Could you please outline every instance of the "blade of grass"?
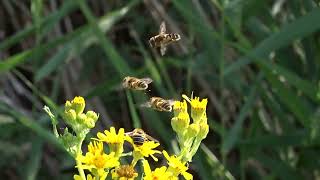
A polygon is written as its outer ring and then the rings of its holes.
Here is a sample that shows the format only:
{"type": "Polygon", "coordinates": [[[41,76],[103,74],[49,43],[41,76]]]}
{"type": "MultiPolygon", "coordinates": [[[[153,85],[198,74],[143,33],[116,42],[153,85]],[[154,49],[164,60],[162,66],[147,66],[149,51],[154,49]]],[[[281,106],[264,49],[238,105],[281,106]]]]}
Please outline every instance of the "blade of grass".
{"type": "Polygon", "coordinates": [[[23,115],[16,111],[12,108],[10,109],[3,104],[1,102],[0,107],[0,109],[3,110],[8,113],[13,117],[17,119],[20,123],[30,129],[34,132],[40,137],[44,139],[54,145],[58,148],[64,151],[66,151],[65,150],[62,145],[58,142],[57,138],[52,134],[45,128],[41,126],[36,122],[23,115]]]}
{"type": "Polygon", "coordinates": [[[308,127],[310,120],[311,110],[306,105],[307,102],[304,102],[301,97],[302,96],[299,96],[290,89],[286,88],[282,82],[278,79],[278,76],[271,71],[265,70],[263,69],[266,75],[266,78],[273,88],[274,95],[275,93],[279,99],[287,108],[291,113],[293,113],[303,126],[308,127]]]}
{"type": "MultiPolygon", "coordinates": [[[[83,30],[79,35],[67,42],[60,49],[52,58],[48,60],[48,62],[39,69],[36,74],[35,77],[36,82],[40,81],[43,78],[47,76],[56,69],[64,62],[80,54],[91,45],[96,42],[99,41],[93,31],[91,30],[90,25],[87,25],[82,28],[83,30]]],[[[106,32],[110,30],[113,25],[127,14],[127,10],[125,9],[129,8],[127,6],[117,10],[116,10],[106,15],[99,19],[98,24],[99,28],[104,32],[106,32]]]]}
{"type": "Polygon", "coordinates": [[[141,121],[136,110],[135,105],[133,101],[133,98],[131,94],[128,90],[126,90],[126,94],[128,101],[129,108],[131,116],[133,123],[134,128],[141,128],[141,121]]]}
{"type": "Polygon", "coordinates": [[[255,84],[251,87],[250,92],[247,99],[245,103],[242,107],[238,116],[233,126],[229,132],[225,135],[225,138],[222,144],[222,145],[221,149],[222,153],[227,154],[234,146],[238,140],[240,137],[241,139],[242,126],[246,117],[252,109],[252,107],[254,104],[256,96],[257,90],[257,86],[260,85],[261,81],[263,77],[263,73],[259,73],[259,74],[255,81],[255,84]]]}
{"type": "Polygon", "coordinates": [[[320,23],[317,22],[320,18],[320,8],[315,8],[314,10],[308,13],[304,16],[297,19],[291,23],[285,26],[278,32],[270,36],[264,40],[252,50],[246,56],[239,59],[234,63],[225,68],[224,76],[226,76],[233,72],[240,70],[244,66],[257,60],[253,58],[266,58],[271,52],[279,49],[286,46],[294,40],[305,37],[317,31],[320,27],[320,23]]]}
{"type": "Polygon", "coordinates": [[[197,164],[197,169],[202,179],[219,179],[232,180],[236,179],[232,175],[225,167],[210,150],[208,147],[203,144],[202,144],[199,149],[195,157],[195,164],[197,164]]]}
{"type": "Polygon", "coordinates": [[[42,155],[43,140],[38,138],[35,138],[32,144],[32,147],[28,162],[27,162],[26,166],[27,170],[23,172],[22,177],[26,178],[28,180],[35,180],[39,171],[41,163],[42,155]]]}
{"type": "MultiPolygon", "coordinates": [[[[119,74],[123,76],[129,73],[130,74],[131,70],[128,65],[118,53],[110,41],[104,34],[99,27],[95,18],[89,8],[83,0],[77,0],[78,3],[82,12],[93,29],[94,33],[99,40],[99,42],[105,54],[109,59],[114,67],[115,67],[119,74]]],[[[138,0],[131,0],[125,8],[120,11],[124,14],[128,12],[130,8],[131,8],[139,2],[138,0]]]]}
{"type": "MultiPolygon", "coordinates": [[[[50,29],[63,17],[70,12],[75,9],[75,5],[76,3],[72,1],[64,1],[62,7],[58,10],[45,17],[40,21],[40,25],[39,25],[43,30],[43,32],[49,32],[50,29]]],[[[28,26],[14,35],[9,37],[2,42],[0,44],[0,51],[2,51],[10,47],[26,38],[26,37],[34,34],[36,30],[36,28],[35,24],[31,24],[33,25],[28,26]]]]}

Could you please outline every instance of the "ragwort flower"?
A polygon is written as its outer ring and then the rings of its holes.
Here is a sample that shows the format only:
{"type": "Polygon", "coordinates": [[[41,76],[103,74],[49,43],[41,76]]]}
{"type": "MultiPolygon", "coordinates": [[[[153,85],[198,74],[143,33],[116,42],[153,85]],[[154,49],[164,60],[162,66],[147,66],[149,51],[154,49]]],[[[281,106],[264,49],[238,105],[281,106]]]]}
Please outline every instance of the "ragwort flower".
{"type": "Polygon", "coordinates": [[[111,152],[115,152],[116,157],[117,156],[119,156],[122,154],[123,150],[123,145],[125,140],[129,138],[126,135],[125,137],[124,129],[122,128],[120,128],[117,135],[116,131],[114,127],[111,127],[110,130],[111,131],[105,130],[104,133],[99,132],[97,135],[99,141],[106,142],[109,146],[111,152]]]}
{"type": "Polygon", "coordinates": [[[142,144],[143,145],[138,145],[134,144],[133,140],[130,137],[130,140],[128,140],[133,146],[134,150],[133,151],[133,158],[132,165],[134,166],[139,159],[143,159],[142,158],[151,156],[155,161],[158,161],[158,159],[153,155],[157,153],[160,154],[161,154],[161,151],[153,149],[159,146],[160,144],[156,142],[152,141],[147,141],[142,144]]]}
{"type": "Polygon", "coordinates": [[[144,172],[145,176],[144,175],[144,180],[165,180],[170,179],[170,177],[171,173],[167,172],[167,167],[163,166],[159,168],[157,168],[153,171],[152,172],[149,164],[147,160],[144,160],[143,163],[144,172]]]}
{"type": "Polygon", "coordinates": [[[193,175],[185,171],[189,170],[188,169],[185,162],[181,162],[180,158],[179,158],[175,156],[169,156],[167,152],[164,149],[163,154],[167,160],[169,166],[167,171],[172,173],[172,176],[177,177],[181,174],[186,180],[190,180],[193,179],[193,175]]]}
{"type": "MultiPolygon", "coordinates": [[[[92,176],[90,175],[92,174],[88,174],[86,178],[86,180],[96,180],[96,178],[92,176]]],[[[80,175],[75,175],[73,176],[74,180],[83,180],[80,175]]]]}
{"type": "Polygon", "coordinates": [[[91,172],[97,172],[100,178],[101,179],[102,179],[106,178],[107,174],[108,173],[104,170],[114,167],[118,166],[120,164],[117,157],[115,157],[115,153],[113,152],[112,152],[108,155],[104,153],[103,148],[103,144],[104,143],[95,141],[92,143],[91,141],[88,147],[88,151],[85,156],[81,155],[77,156],[77,160],[83,164],[79,165],[82,169],[87,169],[91,172]]]}
{"type": "Polygon", "coordinates": [[[120,180],[134,180],[138,175],[134,169],[134,167],[130,165],[123,165],[117,168],[112,171],[112,179],[115,180],[113,179],[120,180]]]}
{"type": "Polygon", "coordinates": [[[200,101],[200,98],[198,97],[193,98],[193,94],[191,97],[191,99],[185,95],[183,93],[182,97],[190,103],[191,107],[191,116],[193,119],[196,124],[197,122],[201,120],[202,116],[204,116],[206,111],[206,107],[208,102],[207,98],[200,101]]]}

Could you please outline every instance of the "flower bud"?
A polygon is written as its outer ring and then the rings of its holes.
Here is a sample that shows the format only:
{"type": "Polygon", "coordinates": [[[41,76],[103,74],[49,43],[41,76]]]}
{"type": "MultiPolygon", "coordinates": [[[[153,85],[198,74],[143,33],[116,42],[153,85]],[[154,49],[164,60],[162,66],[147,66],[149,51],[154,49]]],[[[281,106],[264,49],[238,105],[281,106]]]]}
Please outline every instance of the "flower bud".
{"type": "Polygon", "coordinates": [[[183,112],[179,113],[177,117],[173,117],[171,121],[171,125],[174,130],[179,134],[182,134],[188,126],[190,122],[190,119],[188,113],[184,113],[183,112]]]}
{"type": "Polygon", "coordinates": [[[84,114],[78,114],[77,120],[79,124],[81,124],[85,123],[85,122],[87,118],[88,117],[84,114]]]}
{"type": "Polygon", "coordinates": [[[85,101],[83,97],[79,96],[76,97],[71,101],[72,107],[76,112],[77,114],[81,114],[83,111],[85,107],[85,101]]]}
{"type": "Polygon", "coordinates": [[[207,101],[208,103],[207,99],[202,99],[202,101],[199,100],[199,97],[197,97],[191,100],[191,117],[193,118],[194,122],[199,122],[201,118],[205,115],[206,111],[207,101]]]}
{"type": "Polygon", "coordinates": [[[91,129],[92,128],[95,126],[95,120],[91,118],[87,117],[87,118],[85,122],[86,127],[91,129]]]}
{"type": "Polygon", "coordinates": [[[87,111],[86,115],[89,119],[90,117],[95,123],[99,117],[99,115],[93,111],[87,111]]]}
{"type": "Polygon", "coordinates": [[[173,107],[174,114],[176,117],[179,113],[184,112],[182,113],[187,113],[187,104],[185,100],[183,102],[177,101],[175,101],[173,107]]]}
{"type": "Polygon", "coordinates": [[[186,136],[189,138],[196,137],[198,134],[200,130],[199,125],[194,123],[190,124],[187,130],[186,136]]]}
{"type": "Polygon", "coordinates": [[[76,112],[72,109],[67,110],[69,111],[64,111],[63,118],[67,124],[71,124],[76,123],[76,112]]]}
{"type": "Polygon", "coordinates": [[[198,136],[201,140],[202,139],[206,138],[207,135],[209,131],[209,127],[207,123],[201,123],[199,124],[200,130],[198,136]]]}

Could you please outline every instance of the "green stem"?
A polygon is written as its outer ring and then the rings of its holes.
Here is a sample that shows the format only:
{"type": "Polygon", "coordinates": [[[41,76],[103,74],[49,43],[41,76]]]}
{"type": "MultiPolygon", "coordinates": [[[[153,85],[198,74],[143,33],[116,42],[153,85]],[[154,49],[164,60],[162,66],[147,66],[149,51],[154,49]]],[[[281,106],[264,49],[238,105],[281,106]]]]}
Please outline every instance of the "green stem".
{"type": "Polygon", "coordinates": [[[77,167],[79,174],[80,175],[82,180],[86,180],[86,177],[84,171],[81,167],[82,163],[78,160],[76,160],[77,167]]]}
{"type": "Polygon", "coordinates": [[[81,166],[83,164],[76,158],[80,155],[78,154],[82,155],[82,151],[81,146],[82,148],[82,142],[83,142],[85,137],[84,137],[82,138],[81,138],[79,142],[77,152],[78,150],[76,157],[75,156],[76,162],[76,163],[79,174],[80,175],[82,180],[86,180],[86,177],[84,171],[81,166]]]}

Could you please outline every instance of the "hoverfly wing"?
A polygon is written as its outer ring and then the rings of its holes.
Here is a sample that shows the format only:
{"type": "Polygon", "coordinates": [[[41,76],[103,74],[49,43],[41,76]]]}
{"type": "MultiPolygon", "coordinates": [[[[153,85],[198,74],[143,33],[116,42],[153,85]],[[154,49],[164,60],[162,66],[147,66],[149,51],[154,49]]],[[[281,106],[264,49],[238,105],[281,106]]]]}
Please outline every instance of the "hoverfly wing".
{"type": "Polygon", "coordinates": [[[159,141],[151,136],[147,134],[145,134],[147,139],[151,141],[153,141],[157,143],[159,143],[159,141]]]}
{"type": "Polygon", "coordinates": [[[147,77],[148,78],[144,78],[140,79],[142,81],[147,84],[149,84],[153,82],[153,80],[152,79],[147,77]]]}
{"type": "Polygon", "coordinates": [[[162,23],[160,25],[160,29],[159,34],[165,34],[166,30],[166,26],[164,21],[162,21],[162,23]]]}
{"type": "Polygon", "coordinates": [[[162,56],[165,55],[167,48],[164,44],[161,44],[160,51],[160,52],[162,56]]]}
{"type": "Polygon", "coordinates": [[[139,107],[146,108],[150,108],[152,106],[150,101],[148,101],[139,105],[141,106],[139,107]]]}

